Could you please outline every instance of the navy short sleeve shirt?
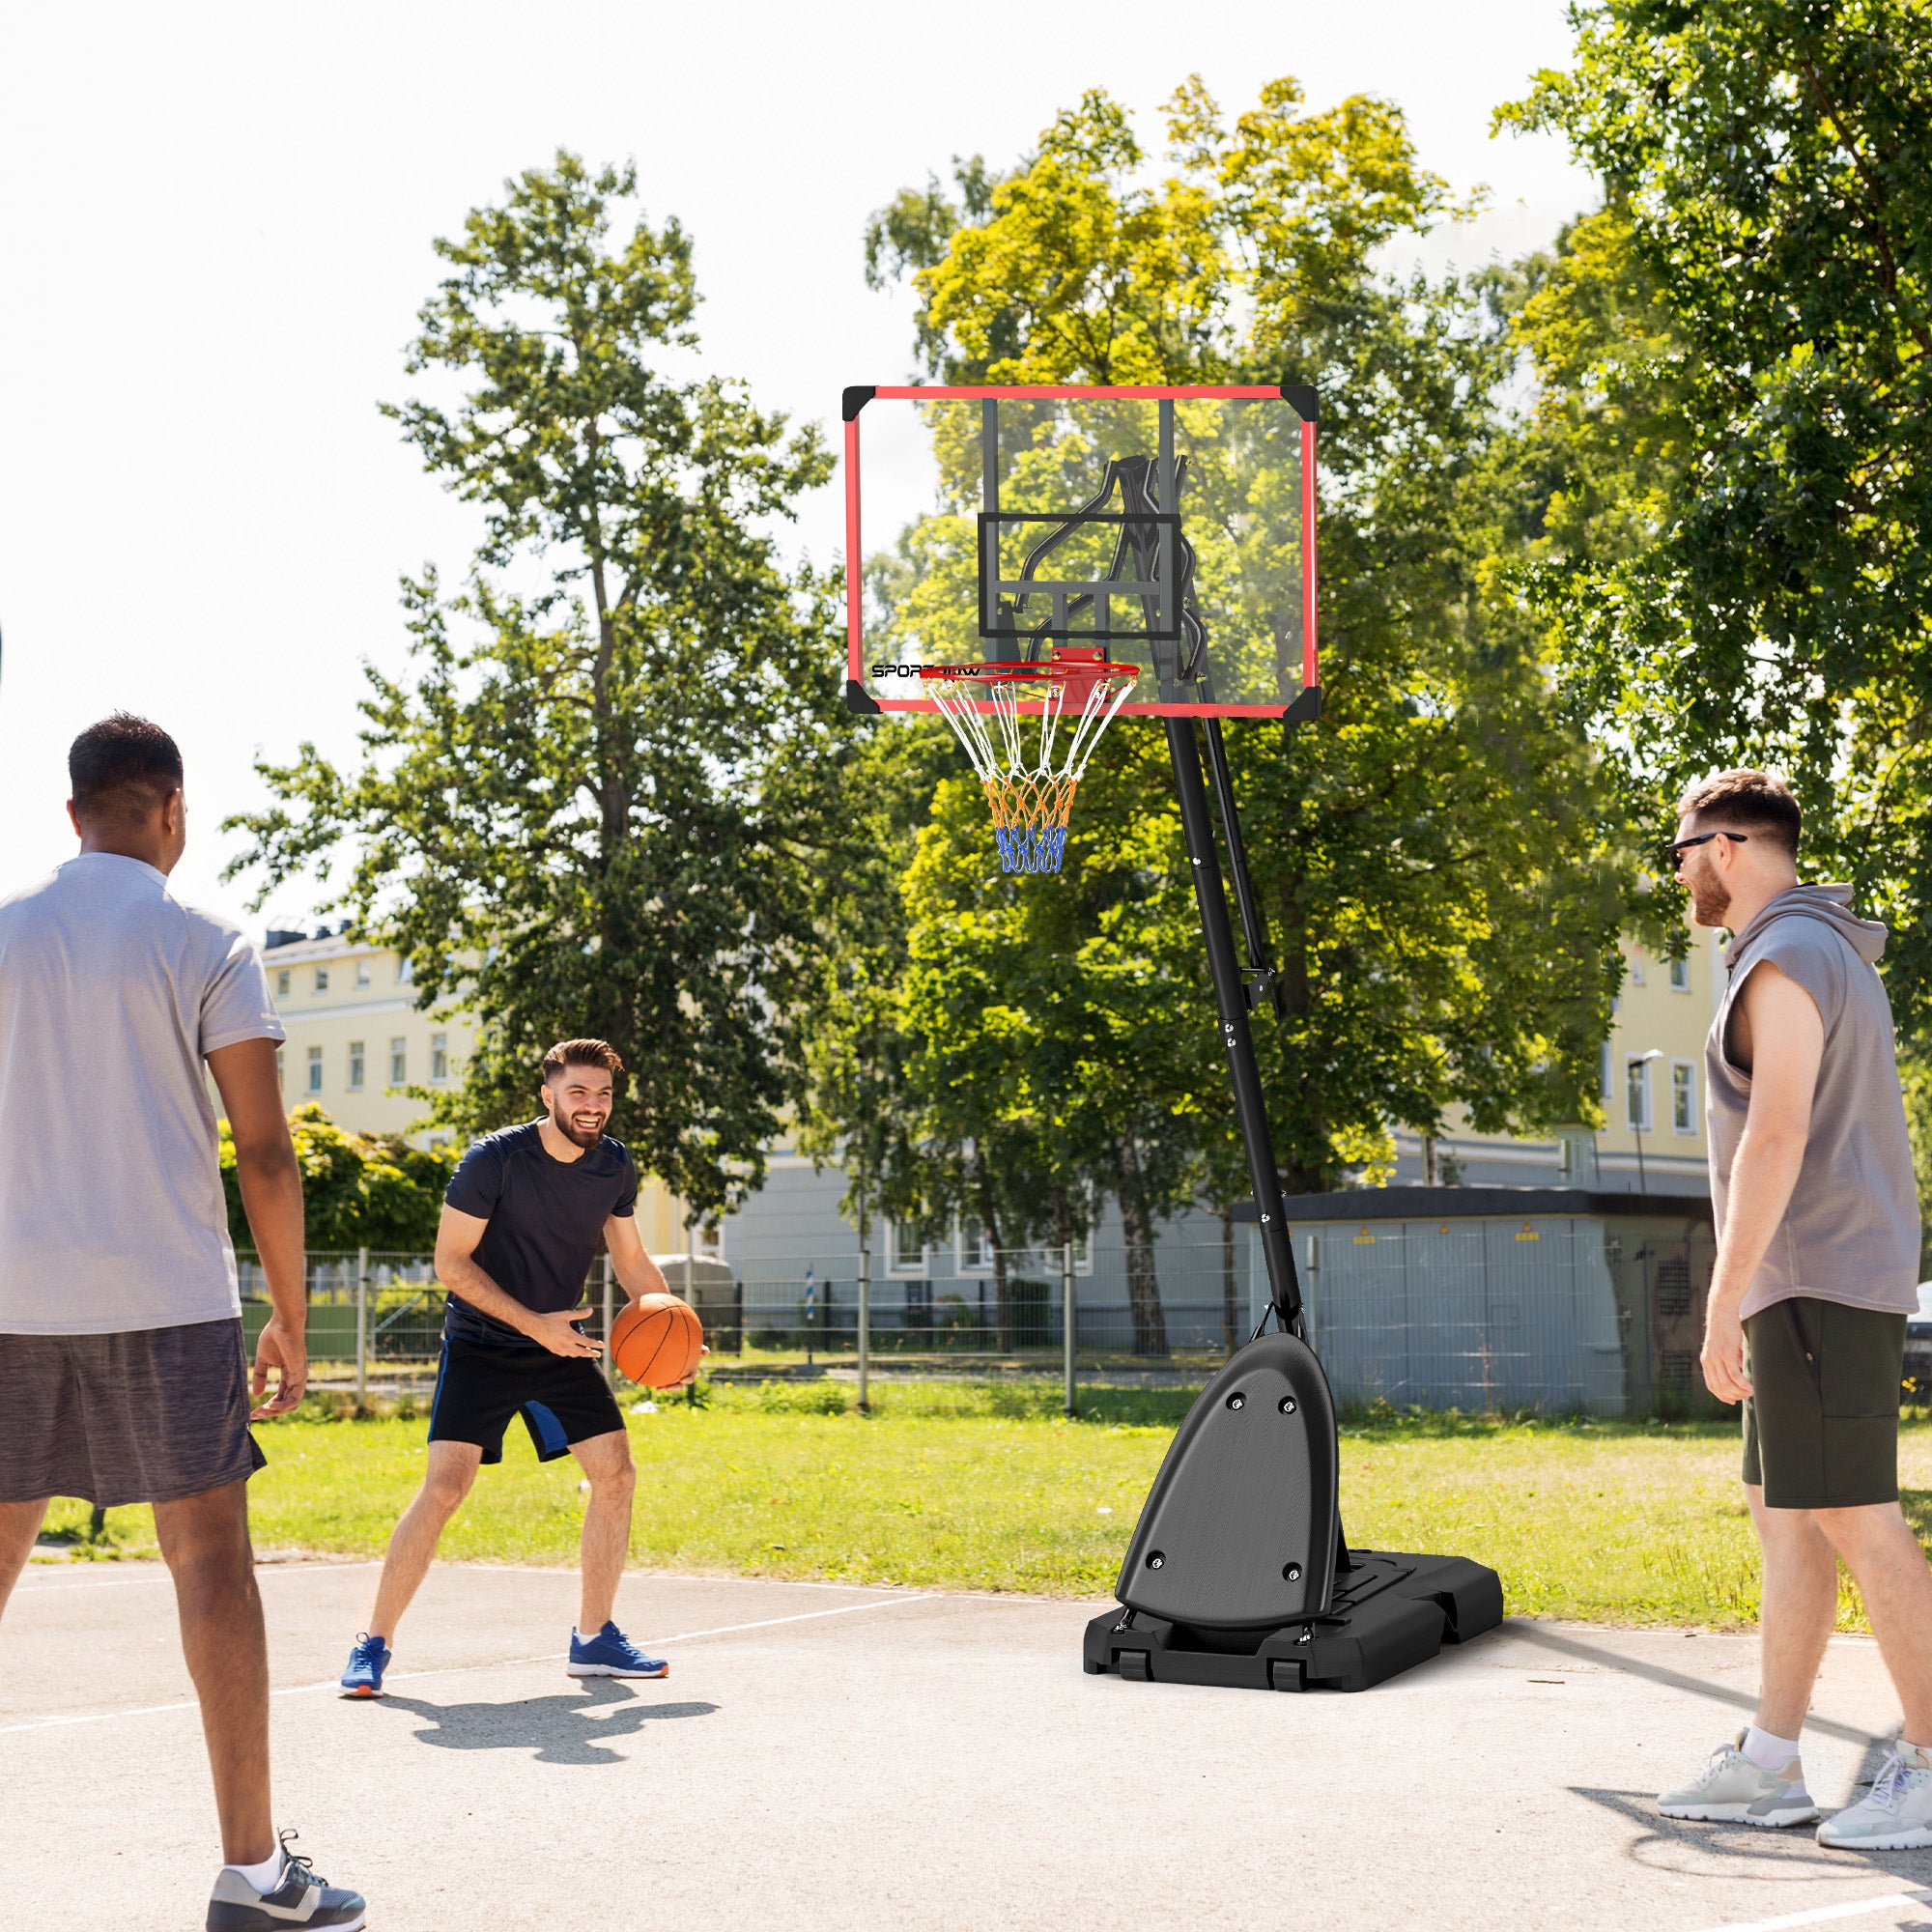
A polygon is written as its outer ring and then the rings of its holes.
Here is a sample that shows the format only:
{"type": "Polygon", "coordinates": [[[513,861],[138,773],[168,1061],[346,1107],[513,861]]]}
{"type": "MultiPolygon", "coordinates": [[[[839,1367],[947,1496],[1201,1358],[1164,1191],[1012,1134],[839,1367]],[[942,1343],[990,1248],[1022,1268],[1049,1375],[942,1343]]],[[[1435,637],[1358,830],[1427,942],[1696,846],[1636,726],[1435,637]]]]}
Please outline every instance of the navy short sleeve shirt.
{"type": "MultiPolygon", "coordinates": [[[[633,1215],[639,1184],[635,1165],[624,1144],[608,1135],[574,1162],[557,1161],[544,1147],[537,1122],[484,1136],[468,1151],[445,1191],[446,1205],[489,1223],[475,1250],[475,1261],[496,1284],[523,1305],[542,1314],[576,1307],[582,1301],[587,1274],[609,1217],[633,1215]]],[[[473,1343],[509,1348],[536,1348],[526,1336],[467,1304],[452,1293],[446,1302],[444,1336],[473,1343]]]]}

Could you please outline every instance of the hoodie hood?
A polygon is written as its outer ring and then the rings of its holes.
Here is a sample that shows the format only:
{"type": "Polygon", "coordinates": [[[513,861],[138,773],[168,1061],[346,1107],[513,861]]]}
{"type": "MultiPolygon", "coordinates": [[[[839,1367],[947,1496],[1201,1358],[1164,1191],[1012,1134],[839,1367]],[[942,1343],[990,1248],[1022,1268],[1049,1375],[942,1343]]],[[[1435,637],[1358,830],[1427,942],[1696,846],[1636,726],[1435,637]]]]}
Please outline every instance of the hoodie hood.
{"type": "Polygon", "coordinates": [[[1875,964],[1883,952],[1889,930],[1884,923],[1855,915],[1848,908],[1854,892],[1849,882],[1795,886],[1776,896],[1736,936],[1724,954],[1727,972],[1733,971],[1746,955],[1753,940],[1778,918],[1802,917],[1819,920],[1837,931],[1866,964],[1875,964]]]}

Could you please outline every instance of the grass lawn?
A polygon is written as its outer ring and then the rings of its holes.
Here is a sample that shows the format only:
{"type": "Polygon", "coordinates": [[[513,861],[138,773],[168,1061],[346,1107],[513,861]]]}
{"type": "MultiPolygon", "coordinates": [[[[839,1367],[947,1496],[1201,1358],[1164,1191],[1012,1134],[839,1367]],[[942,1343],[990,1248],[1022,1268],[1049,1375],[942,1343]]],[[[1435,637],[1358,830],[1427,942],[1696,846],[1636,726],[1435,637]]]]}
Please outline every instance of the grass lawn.
{"type": "MultiPolygon", "coordinates": [[[[707,1407],[675,1403],[629,1421],[640,1480],[632,1549],[639,1564],[765,1576],[1086,1595],[1108,1594],[1139,1507],[1189,1391],[1094,1390],[1080,1420],[1065,1421],[1052,1386],[896,1384],[880,1387],[870,1418],[853,1412],[850,1387],[822,1383],[712,1388],[707,1407]]],[[[1737,1625],[1757,1616],[1756,1549],[1738,1489],[1735,1426],[1392,1416],[1345,1426],[1341,1447],[1345,1526],[1357,1545],[1470,1555],[1501,1573],[1511,1612],[1620,1622],[1737,1625]]],[[[258,1547],[376,1556],[420,1478],[426,1424],[418,1417],[339,1422],[307,1416],[259,1431],[270,1463],[251,1486],[258,1547]]],[[[539,1466],[520,1425],[513,1425],[501,1466],[486,1470],[441,1546],[450,1559],[572,1563],[582,1506],[574,1459],[539,1466]]],[[[1901,1448],[1907,1508],[1923,1539],[1932,1535],[1932,1420],[1908,1420],[1901,1448]]],[[[133,1508],[112,1512],[100,1555],[152,1552],[151,1515],[133,1508]]],[[[85,1506],[57,1502],[47,1530],[69,1538],[85,1532],[85,1506]]],[[[1855,1591],[1841,1589],[1839,1628],[1865,1629],[1855,1591]]]]}

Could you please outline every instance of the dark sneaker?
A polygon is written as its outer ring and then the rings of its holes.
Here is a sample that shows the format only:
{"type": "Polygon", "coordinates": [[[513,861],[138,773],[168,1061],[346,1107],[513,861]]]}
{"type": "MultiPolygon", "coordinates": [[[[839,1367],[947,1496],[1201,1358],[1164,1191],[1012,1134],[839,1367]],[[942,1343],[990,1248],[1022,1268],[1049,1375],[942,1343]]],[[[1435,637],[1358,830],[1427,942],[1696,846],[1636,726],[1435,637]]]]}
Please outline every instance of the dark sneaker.
{"type": "Polygon", "coordinates": [[[586,1640],[573,1629],[567,1673],[574,1677],[662,1678],[668,1676],[668,1662],[646,1657],[611,1622],[607,1622],[596,1635],[586,1640]]]}
{"type": "Polygon", "coordinates": [[[359,1636],[353,1648],[348,1665],[340,1681],[343,1696],[366,1698],[381,1694],[383,1675],[393,1655],[380,1636],[372,1636],[365,1633],[359,1636]]]}
{"type": "Polygon", "coordinates": [[[283,1863],[278,1885],[267,1892],[258,1891],[242,1872],[225,1866],[215,1881],[206,1918],[207,1932],[288,1932],[288,1928],[330,1928],[330,1932],[355,1932],[365,1925],[365,1899],[353,1891],[328,1886],[311,1867],[306,1858],[289,1851],[289,1840],[297,1835],[292,1830],[280,1833],[283,1863]]]}

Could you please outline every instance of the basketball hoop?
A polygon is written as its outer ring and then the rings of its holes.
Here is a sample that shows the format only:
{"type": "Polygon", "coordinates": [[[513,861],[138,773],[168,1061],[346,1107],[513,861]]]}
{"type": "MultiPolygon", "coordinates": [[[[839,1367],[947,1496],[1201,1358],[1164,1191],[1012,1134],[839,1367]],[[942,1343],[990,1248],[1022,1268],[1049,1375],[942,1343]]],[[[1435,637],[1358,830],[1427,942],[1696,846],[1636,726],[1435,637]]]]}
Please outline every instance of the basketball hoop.
{"type": "Polygon", "coordinates": [[[1074,790],[1099,740],[1140,674],[1133,665],[1111,663],[1101,649],[1061,646],[1053,660],[923,666],[921,682],[960,739],[987,796],[1005,872],[1049,873],[1061,870],[1074,790]],[[1021,719],[1035,716],[1039,719],[1037,755],[1027,760],[1021,719]],[[1064,750],[1056,765],[1055,750],[1069,720],[1064,750]]]}

